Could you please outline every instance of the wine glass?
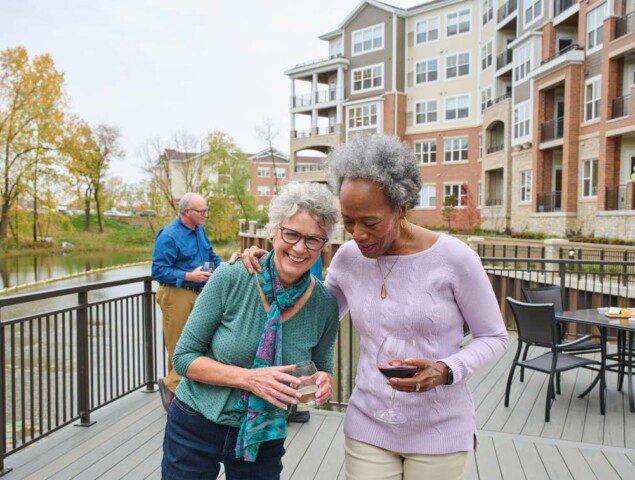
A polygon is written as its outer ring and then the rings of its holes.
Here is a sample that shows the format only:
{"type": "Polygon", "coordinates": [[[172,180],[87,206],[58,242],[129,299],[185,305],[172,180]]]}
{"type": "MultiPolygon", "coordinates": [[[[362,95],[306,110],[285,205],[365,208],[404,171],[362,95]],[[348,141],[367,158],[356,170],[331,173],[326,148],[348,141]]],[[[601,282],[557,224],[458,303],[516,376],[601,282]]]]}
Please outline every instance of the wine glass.
{"type": "MultiPolygon", "coordinates": [[[[415,366],[404,364],[403,360],[407,358],[412,358],[416,357],[416,349],[414,340],[388,335],[383,341],[377,354],[376,364],[381,373],[388,378],[409,378],[414,376],[419,369],[415,366]]],[[[388,410],[378,411],[374,413],[374,418],[388,424],[402,424],[406,422],[406,417],[401,413],[394,410],[395,388],[389,387],[391,390],[391,398],[388,410]]]]}
{"type": "Polygon", "coordinates": [[[298,406],[313,406],[316,404],[315,397],[318,387],[316,384],[316,377],[317,369],[313,361],[304,361],[296,364],[295,368],[291,373],[291,375],[297,378],[301,383],[296,387],[302,395],[299,400],[298,406]]]}

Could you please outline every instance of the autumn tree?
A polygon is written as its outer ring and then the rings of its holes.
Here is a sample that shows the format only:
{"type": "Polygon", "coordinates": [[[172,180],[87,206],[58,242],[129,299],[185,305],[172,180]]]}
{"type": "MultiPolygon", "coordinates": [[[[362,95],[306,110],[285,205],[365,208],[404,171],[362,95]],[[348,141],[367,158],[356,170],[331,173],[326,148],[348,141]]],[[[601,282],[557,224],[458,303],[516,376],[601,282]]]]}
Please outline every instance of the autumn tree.
{"type": "Polygon", "coordinates": [[[278,180],[278,176],[276,166],[276,159],[274,151],[273,142],[279,133],[270,117],[266,117],[261,124],[256,126],[255,130],[258,137],[267,144],[273,165],[274,191],[275,196],[279,193],[278,180]]]}
{"type": "Polygon", "coordinates": [[[122,157],[125,153],[120,144],[120,133],[118,127],[102,124],[96,127],[93,131],[93,139],[96,149],[95,155],[91,158],[90,173],[90,177],[92,182],[93,196],[95,202],[99,231],[103,233],[103,226],[101,212],[101,205],[103,190],[107,172],[112,160],[122,157]]]}

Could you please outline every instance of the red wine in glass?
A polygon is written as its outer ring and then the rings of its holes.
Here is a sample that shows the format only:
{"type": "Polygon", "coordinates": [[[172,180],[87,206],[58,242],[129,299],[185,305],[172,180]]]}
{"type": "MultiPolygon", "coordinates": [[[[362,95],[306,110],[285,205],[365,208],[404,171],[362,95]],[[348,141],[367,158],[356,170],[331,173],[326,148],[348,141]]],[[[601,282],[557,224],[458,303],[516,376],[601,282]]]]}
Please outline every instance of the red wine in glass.
{"type": "MultiPolygon", "coordinates": [[[[377,354],[376,363],[377,367],[382,374],[388,378],[411,378],[417,373],[418,368],[414,366],[405,364],[403,360],[407,358],[416,358],[417,354],[414,340],[388,335],[383,341],[377,354]]],[[[407,421],[406,417],[400,412],[395,411],[394,407],[395,389],[390,386],[391,396],[388,410],[379,411],[374,413],[374,418],[383,422],[391,424],[402,424],[407,421]]]]}

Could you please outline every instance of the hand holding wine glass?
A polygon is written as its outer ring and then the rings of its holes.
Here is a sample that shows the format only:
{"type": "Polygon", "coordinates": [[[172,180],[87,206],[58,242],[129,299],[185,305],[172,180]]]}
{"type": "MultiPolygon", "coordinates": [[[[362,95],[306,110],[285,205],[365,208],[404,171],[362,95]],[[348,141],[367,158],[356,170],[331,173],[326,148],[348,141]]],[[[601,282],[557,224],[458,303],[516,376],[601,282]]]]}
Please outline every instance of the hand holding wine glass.
{"type": "Polygon", "coordinates": [[[448,368],[446,364],[425,359],[411,358],[406,358],[403,363],[413,366],[417,369],[414,376],[404,377],[393,376],[389,381],[393,389],[404,392],[424,392],[432,389],[440,385],[445,385],[447,380],[448,368]]]}

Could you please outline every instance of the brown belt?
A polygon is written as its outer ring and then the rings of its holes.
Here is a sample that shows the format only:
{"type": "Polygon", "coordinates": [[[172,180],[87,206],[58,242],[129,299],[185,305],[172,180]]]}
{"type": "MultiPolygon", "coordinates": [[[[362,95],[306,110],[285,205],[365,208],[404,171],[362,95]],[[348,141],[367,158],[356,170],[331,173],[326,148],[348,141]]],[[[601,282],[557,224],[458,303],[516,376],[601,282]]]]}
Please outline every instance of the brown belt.
{"type": "Polygon", "coordinates": [[[173,285],[165,283],[159,283],[159,286],[180,288],[192,291],[198,294],[202,291],[203,287],[199,287],[185,286],[178,287],[175,285],[173,285]]]}

